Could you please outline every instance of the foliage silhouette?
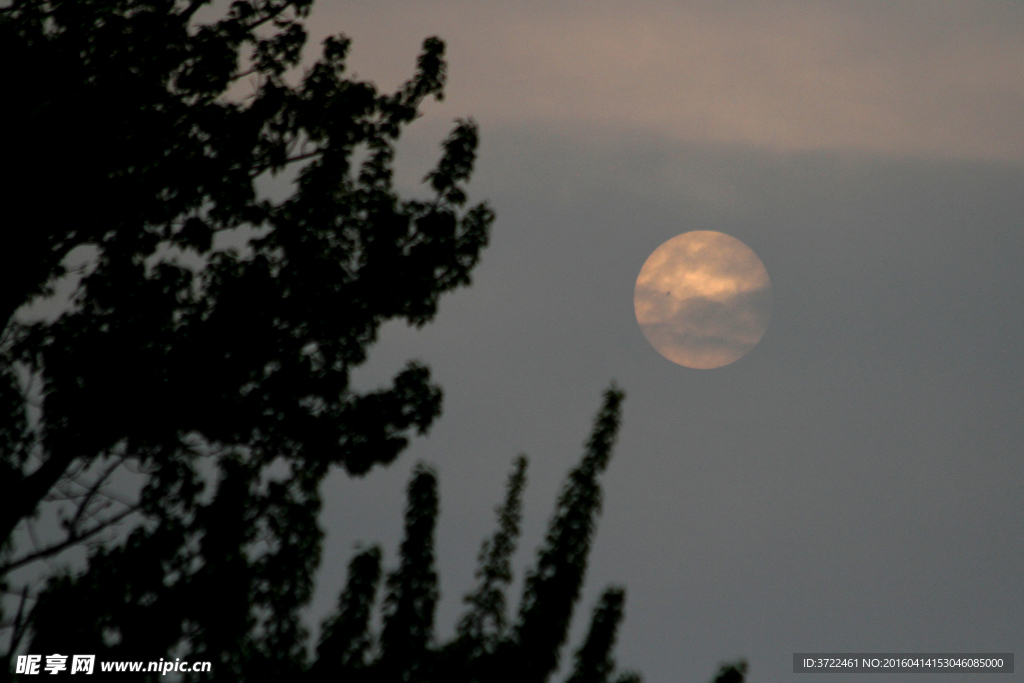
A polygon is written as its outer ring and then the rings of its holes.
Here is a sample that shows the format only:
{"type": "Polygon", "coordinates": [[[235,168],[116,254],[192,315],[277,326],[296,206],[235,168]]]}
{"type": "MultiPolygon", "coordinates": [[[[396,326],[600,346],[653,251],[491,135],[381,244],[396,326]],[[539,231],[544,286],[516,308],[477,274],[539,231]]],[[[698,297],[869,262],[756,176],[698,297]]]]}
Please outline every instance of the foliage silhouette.
{"type": "Polygon", "coordinates": [[[247,0],[232,3],[226,14],[206,25],[194,20],[204,0],[14,0],[0,7],[0,66],[8,95],[0,120],[10,135],[4,162],[20,171],[4,188],[6,204],[39,209],[6,215],[0,293],[0,584],[25,599],[5,616],[9,657],[31,630],[33,646],[52,652],[89,645],[110,658],[163,657],[172,652],[214,662],[219,676],[241,680],[276,679],[305,670],[305,633],[297,613],[309,600],[320,555],[319,484],[333,466],[357,475],[394,460],[414,433],[425,433],[441,411],[441,393],[424,366],[411,362],[386,389],[360,394],[349,388],[349,372],[363,362],[382,322],[398,318],[419,326],[433,318],[441,294],[468,283],[495,216],[485,203],[468,207],[465,187],[473,168],[478,133],[472,120],[458,120],[426,180],[434,196],[430,201],[402,200],[392,188],[393,144],[427,97],[442,98],[446,72],[443,42],[426,39],[413,77],[393,95],[345,75],[347,37],[327,38],[320,60],[292,83],[285,74],[299,64],[311,0],[247,0]],[[85,573],[55,576],[41,595],[11,583],[13,571],[83,543],[92,543],[85,573]],[[86,259],[72,301],[55,318],[30,321],[16,311],[53,289],[77,256],[86,259]],[[63,503],[62,538],[37,548],[15,548],[14,536],[44,510],[63,503]],[[294,192],[279,202],[258,197],[258,178],[295,169],[294,192]],[[143,475],[138,500],[118,498],[109,485],[127,466],[143,475]],[[111,545],[102,533],[123,519],[135,526],[123,543],[111,545]],[[234,97],[250,78],[252,95],[234,97]]]}
{"type": "MultiPolygon", "coordinates": [[[[349,372],[364,361],[382,323],[399,319],[420,326],[434,318],[440,295],[469,283],[495,216],[486,204],[467,206],[466,184],[472,173],[478,139],[472,120],[458,120],[426,180],[434,195],[431,201],[402,200],[392,188],[393,145],[428,97],[442,98],[446,75],[443,42],[425,39],[412,79],[390,95],[346,75],[347,37],[327,38],[320,59],[299,78],[288,75],[300,64],[311,0],[236,0],[216,21],[197,22],[206,0],[8,0],[0,5],[0,70],[8,96],[0,110],[9,176],[1,187],[6,206],[30,208],[5,214],[0,282],[0,589],[21,598],[1,621],[9,643],[0,666],[0,679],[10,677],[10,655],[27,643],[32,652],[89,652],[104,660],[210,659],[215,677],[243,682],[286,679],[510,681],[546,680],[556,668],[582,584],[601,495],[595,479],[607,465],[622,394],[610,391],[583,461],[569,478],[513,624],[505,613],[527,461],[517,461],[495,535],[482,547],[476,587],[452,643],[437,647],[431,634],[437,593],[432,538],[437,506],[435,475],[420,468],[412,479],[400,568],[384,577],[379,550],[370,549],[354,557],[336,614],[327,621],[312,662],[299,612],[309,602],[321,548],[319,484],[334,466],[356,476],[395,460],[413,433],[425,433],[440,414],[442,394],[423,365],[411,362],[386,389],[360,394],[349,388],[349,372]],[[12,577],[17,570],[84,544],[90,549],[84,571],[52,575],[41,592],[12,577]],[[37,547],[15,547],[15,535],[53,505],[62,505],[60,538],[37,547]],[[76,286],[70,304],[53,316],[30,320],[24,308],[52,296],[63,277],[76,286]],[[279,202],[259,197],[258,180],[285,171],[294,172],[294,191],[279,202]],[[118,498],[110,484],[128,467],[142,476],[138,499],[118,498]],[[384,627],[378,638],[370,633],[373,608],[382,579],[384,627]],[[121,521],[132,525],[128,536],[114,543],[103,534],[121,521]]],[[[571,681],[606,681],[614,668],[610,653],[623,607],[623,590],[611,587],[600,599],[588,637],[575,656],[571,681]]]]}
{"type": "MultiPolygon", "coordinates": [[[[387,577],[382,631],[378,638],[371,633],[369,612],[381,574],[379,549],[373,548],[356,556],[350,565],[347,585],[341,594],[338,613],[325,622],[317,660],[310,671],[312,681],[325,681],[343,671],[342,679],[422,683],[512,681],[539,683],[548,680],[557,666],[583,580],[601,498],[598,476],[606,468],[619,424],[623,394],[613,387],[605,393],[604,402],[581,463],[571,472],[559,498],[534,570],[528,574],[517,622],[508,629],[504,594],[512,580],[511,559],[519,533],[520,510],[527,463],[525,456],[518,457],[509,479],[505,503],[497,508],[498,528],[482,545],[477,572],[478,586],[464,598],[468,607],[450,643],[434,646],[431,641],[438,580],[434,569],[433,537],[438,509],[435,473],[419,465],[410,481],[399,567],[387,577]]],[[[608,683],[616,665],[610,655],[623,613],[625,591],[614,586],[603,594],[594,613],[589,633],[577,656],[568,683],[608,683]]],[[[637,674],[625,673],[616,680],[620,683],[640,680],[637,674]]]]}
{"type": "Polygon", "coordinates": [[[746,660],[740,660],[731,664],[723,664],[715,678],[714,683],[743,683],[748,667],[746,660]]]}

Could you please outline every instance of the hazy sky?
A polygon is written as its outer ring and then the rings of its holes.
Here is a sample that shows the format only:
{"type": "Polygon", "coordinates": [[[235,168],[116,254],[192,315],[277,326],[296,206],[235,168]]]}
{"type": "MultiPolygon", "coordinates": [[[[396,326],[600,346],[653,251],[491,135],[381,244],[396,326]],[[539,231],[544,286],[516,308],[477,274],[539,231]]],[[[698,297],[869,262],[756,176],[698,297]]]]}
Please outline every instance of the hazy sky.
{"type": "MultiPolygon", "coordinates": [[[[709,680],[720,661],[746,656],[754,682],[789,680],[793,651],[1014,651],[1024,655],[1024,381],[1024,191],[1024,4],[1016,1],[739,2],[319,2],[309,21],[314,42],[340,31],[352,37],[351,67],[361,77],[391,89],[410,75],[422,39],[436,33],[448,43],[449,85],[444,103],[430,103],[401,146],[401,187],[415,193],[454,117],[474,116],[483,140],[471,198],[490,200],[499,218],[472,287],[443,299],[438,320],[419,331],[389,325],[355,380],[365,388],[383,383],[411,357],[427,361],[445,392],[444,417],[393,466],[356,481],[336,476],[326,484],[328,545],[311,619],[317,621],[335,602],[354,543],[381,542],[390,567],[395,564],[406,480],[418,459],[435,464],[441,480],[439,636],[451,634],[514,455],[525,451],[531,461],[516,579],[532,561],[566,471],[577,461],[604,389],[613,378],[628,392],[620,441],[605,481],[605,504],[571,644],[575,648],[599,592],[612,581],[627,586],[626,614],[617,650],[620,667],[640,669],[650,683],[709,680]],[[740,239],[757,253],[772,279],[771,325],[758,346],[736,363],[716,370],[690,370],[663,359],[644,339],[633,312],[633,287],[643,262],[660,243],[689,230],[718,230],[740,239]]],[[[946,674],[917,676],[917,683],[978,679],[946,674]]]]}

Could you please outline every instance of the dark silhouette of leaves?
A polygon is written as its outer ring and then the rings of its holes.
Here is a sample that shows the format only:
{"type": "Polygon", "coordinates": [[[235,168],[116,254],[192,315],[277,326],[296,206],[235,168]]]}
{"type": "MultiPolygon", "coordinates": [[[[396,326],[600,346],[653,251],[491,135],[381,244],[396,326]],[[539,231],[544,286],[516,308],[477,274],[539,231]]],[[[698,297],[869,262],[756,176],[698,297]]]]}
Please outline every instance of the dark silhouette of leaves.
{"type": "MultiPolygon", "coordinates": [[[[459,621],[454,639],[446,644],[432,642],[438,581],[434,569],[433,538],[438,506],[435,475],[428,467],[418,466],[409,485],[404,538],[400,549],[400,567],[387,578],[388,592],[384,602],[384,630],[378,640],[368,630],[366,599],[372,599],[376,568],[357,571],[355,562],[372,562],[360,554],[351,564],[349,583],[341,597],[339,613],[326,622],[332,630],[324,636],[311,672],[313,681],[350,646],[341,643],[358,642],[360,649],[353,675],[371,675],[370,680],[428,683],[492,683],[498,681],[544,682],[556,667],[586,570],[586,561],[600,508],[600,488],[597,477],[606,469],[620,420],[623,393],[614,387],[608,390],[581,463],[571,471],[560,496],[536,568],[529,572],[516,628],[507,628],[505,591],[513,578],[511,559],[518,536],[527,464],[526,456],[517,457],[509,477],[505,502],[496,508],[498,528],[482,545],[476,574],[479,584],[464,598],[469,608],[459,621]],[[336,635],[339,622],[356,624],[346,632],[345,640],[336,635]],[[352,607],[355,584],[363,587],[358,610],[352,607]],[[378,651],[377,657],[364,667],[363,652],[378,651]],[[369,577],[353,583],[360,574],[369,577]],[[359,614],[356,620],[346,614],[359,614]]],[[[611,653],[624,607],[625,589],[612,587],[605,591],[597,607],[585,643],[576,651],[575,668],[566,683],[607,683],[616,668],[611,653]]],[[[621,673],[617,683],[640,683],[639,674],[621,673]]]]}
{"type": "Polygon", "coordinates": [[[0,584],[9,591],[9,570],[66,550],[123,520],[131,535],[92,548],[85,572],[53,578],[46,590],[29,594],[21,623],[29,624],[30,647],[93,642],[98,657],[168,656],[172,652],[213,660],[218,676],[235,680],[278,680],[306,670],[305,630],[298,615],[310,597],[320,555],[319,484],[333,467],[358,475],[391,462],[440,415],[442,395],[426,367],[413,361],[378,392],[355,392],[348,381],[386,320],[401,319],[419,326],[434,318],[441,295],[469,282],[495,216],[487,204],[466,205],[478,135],[472,120],[457,121],[430,176],[433,201],[405,201],[391,185],[395,142],[427,97],[442,97],[445,78],[444,42],[428,37],[408,83],[388,94],[346,74],[347,37],[328,37],[319,60],[298,80],[285,78],[301,58],[311,0],[238,0],[208,24],[195,21],[202,0],[12,0],[0,8],[0,69],[10,106],[0,107],[0,122],[9,133],[4,162],[20,171],[0,188],[7,212],[0,270],[0,584]],[[58,494],[74,505],[64,539],[38,551],[14,547],[12,538],[58,494]],[[29,321],[15,311],[53,289],[74,253],[84,256],[72,302],[50,318],[29,321]],[[140,495],[110,509],[105,472],[122,464],[144,474],[140,495]],[[256,180],[287,169],[295,172],[294,192],[274,202],[257,196],[256,180]],[[83,617],[69,624],[57,604],[77,605],[83,617]]]}
{"type": "Polygon", "coordinates": [[[576,653],[574,670],[566,683],[608,683],[610,673],[615,669],[615,663],[611,656],[611,651],[614,644],[617,628],[623,617],[623,610],[626,592],[621,588],[610,588],[604,592],[594,612],[589,632],[583,645],[576,653]]]}
{"type": "Polygon", "coordinates": [[[720,668],[713,683],[743,683],[748,667],[745,660],[741,660],[730,664],[723,664],[720,668]]]}
{"type": "Polygon", "coordinates": [[[429,663],[428,650],[433,634],[434,611],[438,597],[436,572],[434,568],[434,531],[438,510],[436,478],[432,471],[420,465],[416,470],[408,488],[408,504],[405,517],[405,533],[400,552],[400,567],[387,578],[387,593],[384,606],[384,625],[381,637],[381,657],[377,665],[377,679],[383,681],[401,681],[424,680],[429,663]]]}
{"type": "Polygon", "coordinates": [[[459,623],[458,634],[475,647],[491,652],[506,630],[506,609],[505,590],[512,581],[511,557],[514,552],[520,529],[522,496],[526,481],[527,458],[521,454],[515,461],[513,470],[509,477],[505,503],[495,510],[498,518],[498,528],[493,536],[483,543],[479,556],[480,565],[476,572],[476,576],[480,583],[475,591],[466,596],[465,601],[471,608],[459,623]]]}
{"type": "Polygon", "coordinates": [[[352,681],[369,680],[368,657],[374,640],[370,630],[370,619],[381,574],[381,554],[379,548],[374,547],[355,556],[349,566],[347,583],[339,601],[339,608],[335,617],[325,622],[317,652],[317,659],[310,672],[311,681],[342,679],[352,681]]]}
{"type": "MultiPolygon", "coordinates": [[[[327,620],[312,663],[300,614],[310,599],[321,554],[320,485],[333,468],[358,476],[395,460],[415,434],[426,434],[441,412],[442,394],[425,366],[414,360],[378,391],[356,392],[349,381],[385,322],[398,319],[420,327],[434,318],[442,294],[469,283],[495,217],[486,203],[468,205],[467,185],[475,165],[479,131],[471,118],[457,120],[425,182],[433,198],[405,200],[393,189],[395,143],[429,96],[441,100],[447,75],[444,42],[427,37],[410,79],[393,94],[347,75],[348,37],[328,36],[315,63],[294,79],[307,39],[304,24],[313,0],[236,0],[206,23],[196,20],[206,0],[7,0],[0,9],[0,73],[5,96],[0,112],[9,177],[0,186],[5,211],[0,276],[0,589],[21,598],[13,619],[0,615],[15,631],[0,666],[0,680],[9,679],[13,651],[95,653],[99,661],[174,658],[213,661],[213,671],[197,678],[238,681],[327,680],[543,683],[556,670],[582,586],[601,499],[598,477],[608,465],[624,394],[610,388],[581,462],[569,475],[512,625],[505,609],[525,478],[526,458],[517,459],[495,533],[483,546],[475,587],[451,644],[434,643],[434,612],[438,596],[433,540],[438,508],[436,476],[423,466],[412,476],[399,567],[385,577],[381,633],[371,632],[382,557],[374,548],[354,557],[336,615],[327,620]],[[11,584],[11,571],[89,542],[85,569],[51,574],[41,591],[11,584]],[[73,508],[61,521],[62,538],[40,548],[15,548],[14,536],[56,500],[73,508]],[[71,278],[72,301],[31,320],[26,307],[52,296],[63,278],[71,278]],[[291,194],[272,200],[259,196],[257,180],[288,171],[291,194]],[[108,483],[124,466],[142,481],[134,499],[117,498],[108,483]],[[120,523],[120,537],[102,537],[120,523]]],[[[598,605],[586,642],[577,652],[574,681],[608,680],[614,667],[611,652],[625,594],[611,588],[598,605]]],[[[720,683],[743,679],[737,664],[720,683]]]]}
{"type": "Polygon", "coordinates": [[[508,656],[509,680],[544,681],[557,666],[561,649],[566,639],[573,609],[581,590],[597,515],[601,505],[601,490],[596,478],[607,466],[620,420],[623,393],[614,387],[605,393],[604,402],[580,465],[572,471],[560,495],[536,568],[528,574],[518,622],[515,627],[516,645],[508,656]]]}

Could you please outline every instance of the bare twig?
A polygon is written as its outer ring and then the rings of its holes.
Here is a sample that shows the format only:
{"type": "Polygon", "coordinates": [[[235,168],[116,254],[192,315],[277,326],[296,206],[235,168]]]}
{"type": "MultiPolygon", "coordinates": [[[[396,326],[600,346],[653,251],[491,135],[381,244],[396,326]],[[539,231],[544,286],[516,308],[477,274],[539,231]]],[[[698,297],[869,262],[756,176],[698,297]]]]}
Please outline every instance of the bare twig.
{"type": "Polygon", "coordinates": [[[0,576],[8,572],[26,565],[32,562],[52,556],[72,546],[83,542],[104,530],[116,524],[141,508],[141,504],[136,504],[116,515],[98,523],[90,529],[81,533],[71,535],[62,542],[40,549],[33,538],[33,544],[37,549],[37,551],[0,566],[0,576]]]}
{"type": "Polygon", "coordinates": [[[234,81],[244,78],[258,72],[259,71],[257,67],[253,67],[243,72],[241,72],[231,77],[231,80],[234,81]]]}
{"type": "MultiPolygon", "coordinates": [[[[76,533],[83,516],[90,503],[98,493],[102,485],[106,482],[116,469],[120,467],[127,458],[123,456],[115,460],[113,464],[103,471],[91,487],[88,488],[84,501],[80,503],[75,515],[69,522],[68,530],[72,536],[76,533]]],[[[105,494],[107,498],[111,498],[110,494],[105,494]]]]}
{"type": "Polygon", "coordinates": [[[287,158],[281,163],[268,163],[257,166],[250,170],[250,177],[256,177],[266,170],[276,166],[283,166],[295,162],[321,155],[324,150],[320,149],[312,152],[302,154],[287,158]]]}
{"type": "Polygon", "coordinates": [[[8,652],[13,653],[18,647],[25,631],[25,625],[28,619],[24,619],[24,608],[28,598],[28,585],[25,585],[22,590],[17,614],[13,625],[14,629],[10,645],[8,652]]]}

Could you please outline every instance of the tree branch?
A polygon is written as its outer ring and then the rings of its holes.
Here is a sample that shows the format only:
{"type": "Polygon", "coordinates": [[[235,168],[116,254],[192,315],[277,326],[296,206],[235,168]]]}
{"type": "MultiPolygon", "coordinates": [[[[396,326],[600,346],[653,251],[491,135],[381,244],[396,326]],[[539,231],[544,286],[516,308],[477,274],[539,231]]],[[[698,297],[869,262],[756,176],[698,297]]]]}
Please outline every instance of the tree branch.
{"type": "Polygon", "coordinates": [[[283,166],[294,162],[299,161],[323,154],[324,150],[320,149],[315,151],[286,158],[281,164],[275,163],[267,163],[253,168],[250,172],[250,177],[253,178],[270,168],[277,166],[283,166]]]}
{"type": "Polygon", "coordinates": [[[18,609],[13,626],[14,630],[12,636],[11,643],[8,652],[13,653],[17,648],[24,634],[26,621],[24,613],[24,608],[28,598],[28,585],[25,585],[22,590],[18,609]]]}
{"type": "Polygon", "coordinates": [[[99,523],[89,530],[79,534],[72,534],[65,541],[42,549],[4,565],[0,566],[0,575],[21,567],[33,562],[56,554],[74,545],[87,540],[107,528],[119,522],[141,508],[141,504],[136,504],[110,518],[99,523]]]}
{"type": "Polygon", "coordinates": [[[67,529],[71,535],[75,534],[85,512],[90,503],[104,483],[121,464],[126,460],[126,456],[122,456],[116,460],[112,466],[108,467],[87,491],[84,501],[80,504],[74,517],[68,523],[67,529]]]}
{"type": "Polygon", "coordinates": [[[3,487],[8,490],[0,512],[0,538],[8,538],[19,521],[24,518],[30,516],[49,491],[60,479],[75,458],[73,454],[60,455],[52,454],[45,462],[30,475],[21,479],[16,488],[12,485],[3,487]]]}
{"type": "Polygon", "coordinates": [[[245,77],[252,75],[258,72],[258,68],[254,67],[242,72],[241,72],[231,77],[231,81],[233,82],[245,77]]]}
{"type": "Polygon", "coordinates": [[[190,21],[192,17],[203,5],[208,4],[209,0],[193,0],[183,12],[179,16],[186,21],[190,21]]]}
{"type": "Polygon", "coordinates": [[[247,25],[247,28],[251,31],[274,19],[283,14],[286,9],[291,6],[290,1],[280,6],[252,23],[247,25]]]}

